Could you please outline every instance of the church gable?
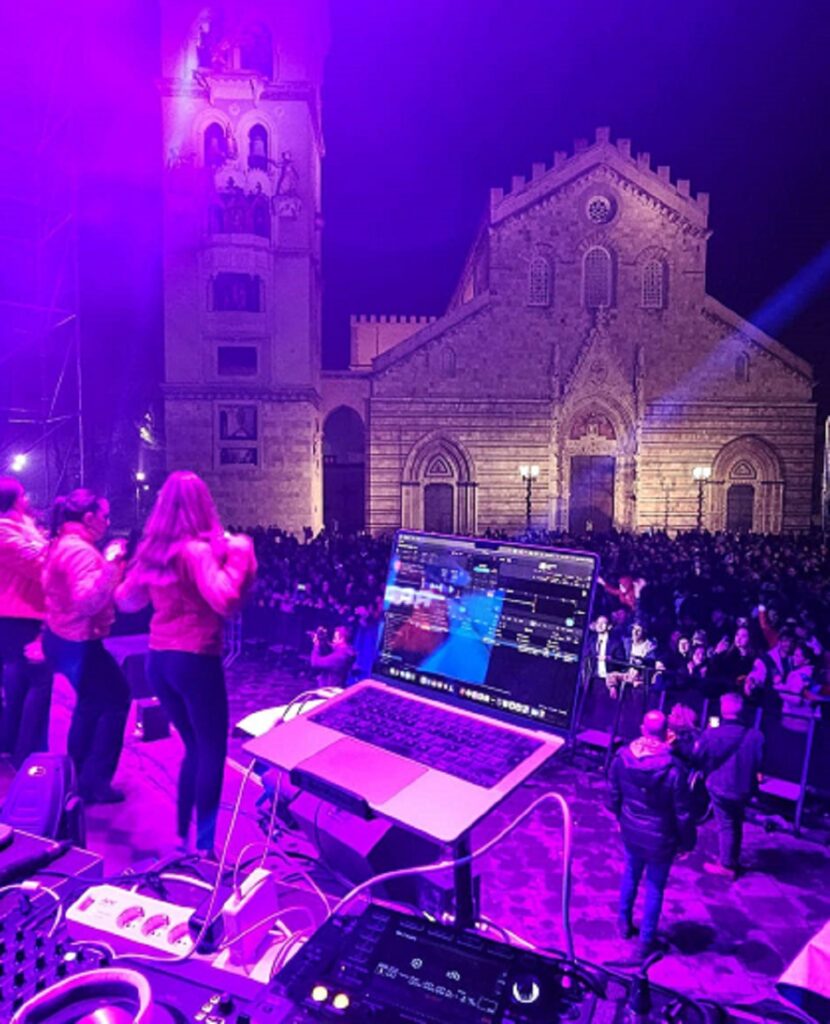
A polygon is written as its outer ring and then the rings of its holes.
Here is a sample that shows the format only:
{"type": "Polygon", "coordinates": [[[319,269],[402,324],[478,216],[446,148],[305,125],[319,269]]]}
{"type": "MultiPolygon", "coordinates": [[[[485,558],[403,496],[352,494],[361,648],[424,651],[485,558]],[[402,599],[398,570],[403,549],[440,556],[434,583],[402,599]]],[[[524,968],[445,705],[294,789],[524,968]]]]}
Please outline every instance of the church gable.
{"type": "MultiPolygon", "coordinates": [[[[580,190],[588,180],[605,181],[608,187],[658,210],[671,221],[683,223],[683,230],[705,234],[708,216],[708,193],[699,193],[692,198],[689,180],[683,179],[671,180],[670,169],[666,164],[652,170],[650,154],[641,152],[632,158],[630,140],[620,139],[612,144],[609,128],[597,128],[594,144],[590,145],[584,140],[577,140],[573,155],[557,151],[552,167],[534,163],[530,182],[521,176],[514,176],[509,192],[497,188],[491,190],[490,217],[493,227],[557,196],[570,195],[580,190]]],[[[586,197],[585,216],[588,222],[598,226],[609,223],[616,213],[613,198],[599,190],[596,196],[586,197]]]]}

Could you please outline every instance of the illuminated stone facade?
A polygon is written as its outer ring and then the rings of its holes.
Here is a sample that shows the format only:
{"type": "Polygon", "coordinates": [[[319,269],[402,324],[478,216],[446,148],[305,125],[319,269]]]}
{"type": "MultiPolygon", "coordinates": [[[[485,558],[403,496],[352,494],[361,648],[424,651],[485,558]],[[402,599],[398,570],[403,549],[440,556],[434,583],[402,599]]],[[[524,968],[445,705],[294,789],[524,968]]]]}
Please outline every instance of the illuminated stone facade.
{"type": "Polygon", "coordinates": [[[668,167],[651,168],[649,154],[632,156],[628,140],[611,142],[608,129],[598,129],[594,143],[578,142],[574,154],[556,153],[552,168],[535,164],[530,180],[514,178],[510,192],[492,191],[488,221],[474,243],[455,296],[445,316],[425,324],[387,316],[352,318],[352,374],[327,375],[323,390],[336,388],[337,402],[349,404],[349,375],[355,390],[351,404],[367,425],[367,524],[375,532],[403,526],[464,532],[523,527],[528,496],[518,465],[539,465],[532,493],[531,524],[572,530],[692,528],[699,522],[709,529],[800,530],[810,526],[815,414],[811,366],[705,293],[709,196],[691,194],[688,180],[672,181],[668,167]],[[705,467],[711,474],[702,484],[693,480],[694,467],[705,467]]]}
{"type": "Polygon", "coordinates": [[[232,2],[209,10],[187,0],[165,0],[162,5],[163,103],[165,174],[164,202],[165,412],[168,468],[193,468],[208,480],[224,518],[234,524],[275,523],[296,531],[322,526],[322,466],[320,392],[320,165],[323,152],[319,96],[328,35],[324,3],[232,2]]]}

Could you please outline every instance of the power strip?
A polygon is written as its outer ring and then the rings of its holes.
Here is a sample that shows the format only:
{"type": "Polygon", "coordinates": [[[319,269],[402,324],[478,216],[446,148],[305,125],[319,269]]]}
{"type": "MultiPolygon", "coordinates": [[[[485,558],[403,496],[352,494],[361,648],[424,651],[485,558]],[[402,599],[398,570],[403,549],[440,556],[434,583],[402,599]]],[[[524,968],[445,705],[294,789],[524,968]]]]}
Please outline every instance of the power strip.
{"type": "MultiPolygon", "coordinates": [[[[195,908],[179,905],[110,885],[98,885],[88,889],[67,911],[66,917],[70,939],[106,943],[117,954],[141,953],[160,956],[153,969],[195,981],[244,998],[254,998],[271,977],[274,958],[282,952],[286,939],[256,950],[256,963],[238,964],[232,957],[236,943],[217,955],[209,956],[193,953],[189,922],[195,908]],[[179,961],[174,958],[190,953],[189,959],[179,961]]],[[[239,934],[246,929],[240,926],[257,903],[256,896],[262,884],[275,891],[281,914],[293,915],[291,927],[314,930],[324,917],[318,895],[274,879],[266,880],[267,873],[256,870],[242,883],[242,901],[228,900],[231,917],[236,909],[245,911],[233,925],[239,934]]],[[[290,955],[301,947],[307,930],[291,940],[290,955]]],[[[264,918],[269,914],[256,907],[264,918]]]]}
{"type": "Polygon", "coordinates": [[[133,952],[156,952],[170,956],[183,955],[191,951],[193,942],[188,923],[195,909],[109,885],[98,885],[90,888],[69,908],[66,915],[70,934],[73,939],[104,940],[118,953],[133,952]]]}

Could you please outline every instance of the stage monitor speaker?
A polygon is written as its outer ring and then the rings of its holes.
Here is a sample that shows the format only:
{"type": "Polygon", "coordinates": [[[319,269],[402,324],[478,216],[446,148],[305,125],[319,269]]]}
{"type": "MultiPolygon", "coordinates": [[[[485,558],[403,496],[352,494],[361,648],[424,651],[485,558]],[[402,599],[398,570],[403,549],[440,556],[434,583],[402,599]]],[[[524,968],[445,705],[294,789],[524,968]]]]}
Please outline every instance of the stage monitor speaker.
{"type": "Polygon", "coordinates": [[[0,816],[0,822],[43,838],[67,839],[77,846],[85,847],[86,835],[83,803],[78,794],[74,768],[71,758],[63,755],[36,752],[28,758],[19,769],[8,791],[0,816]]]}
{"type": "MultiPolygon", "coordinates": [[[[442,847],[426,838],[381,819],[364,820],[309,793],[301,791],[290,803],[290,815],[317,848],[323,863],[352,883],[359,883],[377,874],[392,870],[436,862],[445,855],[442,847]]],[[[451,892],[453,887],[452,873],[448,871],[421,877],[413,876],[393,880],[385,884],[389,898],[419,903],[425,900],[433,910],[443,909],[444,898],[443,891],[451,892]],[[428,879],[429,894],[424,892],[424,879],[428,879]]]]}

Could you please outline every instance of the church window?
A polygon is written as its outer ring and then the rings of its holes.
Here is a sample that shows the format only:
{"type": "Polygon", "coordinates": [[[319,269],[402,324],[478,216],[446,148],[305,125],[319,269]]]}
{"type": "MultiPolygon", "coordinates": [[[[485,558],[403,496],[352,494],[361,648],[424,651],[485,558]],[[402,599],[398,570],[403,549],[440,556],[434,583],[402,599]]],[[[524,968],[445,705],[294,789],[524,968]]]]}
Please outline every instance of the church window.
{"type": "Polygon", "coordinates": [[[249,130],[249,142],[248,165],[250,168],[266,170],[268,163],[268,134],[266,128],[260,124],[256,124],[249,130]]]}
{"type": "Polygon", "coordinates": [[[614,203],[608,196],[602,195],[594,195],[588,199],[586,206],[586,214],[589,220],[595,224],[604,224],[609,222],[613,218],[614,212],[614,203]]]}
{"type": "Polygon", "coordinates": [[[537,256],[530,260],[528,275],[528,305],[535,306],[549,306],[551,299],[551,269],[548,260],[541,256],[537,256]]]}
{"type": "Polygon", "coordinates": [[[585,307],[589,309],[609,308],[612,303],[612,265],[611,254],[606,248],[599,246],[593,246],[585,254],[583,262],[583,295],[585,307]]]}
{"type": "Polygon", "coordinates": [[[212,295],[212,310],[218,312],[236,311],[259,312],[263,309],[261,278],[257,275],[229,272],[220,272],[213,278],[212,295]]]}
{"type": "Polygon", "coordinates": [[[440,365],[443,376],[453,378],[456,374],[456,356],[454,351],[451,347],[447,347],[442,350],[441,354],[440,365]]]}
{"type": "Polygon", "coordinates": [[[666,270],[664,261],[655,258],[649,260],[643,265],[641,273],[641,307],[648,309],[661,309],[665,307],[665,286],[666,270]]]}
{"type": "Polygon", "coordinates": [[[204,161],[206,166],[220,167],[227,159],[227,138],[223,128],[218,122],[213,122],[207,128],[204,135],[204,161]]]}
{"type": "Polygon", "coordinates": [[[750,368],[749,357],[745,354],[741,354],[736,358],[735,365],[735,378],[738,383],[748,383],[750,378],[750,368]]]}

